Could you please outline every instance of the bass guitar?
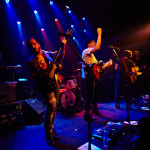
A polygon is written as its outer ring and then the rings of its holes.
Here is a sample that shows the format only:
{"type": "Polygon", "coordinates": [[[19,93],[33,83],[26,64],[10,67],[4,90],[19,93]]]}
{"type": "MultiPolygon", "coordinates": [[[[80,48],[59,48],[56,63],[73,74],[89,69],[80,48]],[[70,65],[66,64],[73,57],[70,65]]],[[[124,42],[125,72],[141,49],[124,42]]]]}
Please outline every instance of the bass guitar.
{"type": "MultiPolygon", "coordinates": [[[[54,88],[56,84],[57,76],[55,74],[57,74],[59,69],[58,67],[56,68],[54,74],[54,78],[52,80],[50,77],[51,72],[53,68],[53,65],[56,64],[56,61],[58,57],[61,50],[65,43],[63,41],[63,39],[58,50],[54,56],[52,63],[51,61],[50,64],[46,71],[47,77],[48,78],[44,78],[41,83],[43,85],[40,87],[46,87],[50,89],[54,88]]],[[[67,30],[66,35],[68,35],[72,34],[73,30],[72,28],[71,28],[67,30]]],[[[56,65],[59,66],[59,64],[56,65]]]]}

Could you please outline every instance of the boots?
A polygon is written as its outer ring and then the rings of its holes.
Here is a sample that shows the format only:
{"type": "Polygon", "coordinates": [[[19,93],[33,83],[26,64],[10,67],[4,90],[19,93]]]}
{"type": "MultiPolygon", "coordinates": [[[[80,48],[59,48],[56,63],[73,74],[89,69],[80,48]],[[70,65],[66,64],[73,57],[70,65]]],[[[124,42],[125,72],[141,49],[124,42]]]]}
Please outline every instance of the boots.
{"type": "Polygon", "coordinates": [[[53,128],[52,136],[53,134],[53,138],[57,140],[58,139],[60,139],[59,135],[57,134],[56,133],[54,129],[53,128]]]}
{"type": "Polygon", "coordinates": [[[47,144],[53,146],[55,143],[52,133],[52,131],[46,131],[46,140],[47,144]]]}

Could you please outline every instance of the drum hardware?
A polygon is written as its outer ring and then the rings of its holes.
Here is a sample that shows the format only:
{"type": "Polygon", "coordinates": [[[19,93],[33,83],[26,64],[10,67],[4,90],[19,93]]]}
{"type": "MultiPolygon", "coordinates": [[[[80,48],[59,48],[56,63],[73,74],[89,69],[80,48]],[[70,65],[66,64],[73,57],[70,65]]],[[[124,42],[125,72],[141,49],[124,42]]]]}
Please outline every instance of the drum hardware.
{"type": "Polygon", "coordinates": [[[12,79],[10,79],[14,81],[15,79],[15,73],[19,73],[22,69],[22,66],[18,64],[19,65],[13,66],[0,65],[0,69],[4,70],[5,71],[11,71],[12,73],[12,79]]]}
{"type": "Polygon", "coordinates": [[[72,72],[81,71],[81,69],[77,69],[72,72]]]}
{"type": "Polygon", "coordinates": [[[72,78],[77,78],[79,76],[68,76],[72,78]]]}

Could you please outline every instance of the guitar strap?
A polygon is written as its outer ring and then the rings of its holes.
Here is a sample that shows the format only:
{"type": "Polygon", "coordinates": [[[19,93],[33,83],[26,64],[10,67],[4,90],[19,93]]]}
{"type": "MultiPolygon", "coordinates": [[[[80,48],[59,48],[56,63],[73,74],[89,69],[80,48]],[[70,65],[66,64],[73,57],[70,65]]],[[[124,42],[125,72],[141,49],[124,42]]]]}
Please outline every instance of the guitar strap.
{"type": "Polygon", "coordinates": [[[135,77],[132,75],[131,75],[127,66],[124,58],[121,58],[124,65],[126,71],[130,79],[131,83],[134,83],[135,81],[135,77]]]}
{"type": "Polygon", "coordinates": [[[127,66],[124,58],[121,58],[122,61],[124,65],[125,69],[128,74],[129,76],[130,74],[129,70],[127,66]]]}

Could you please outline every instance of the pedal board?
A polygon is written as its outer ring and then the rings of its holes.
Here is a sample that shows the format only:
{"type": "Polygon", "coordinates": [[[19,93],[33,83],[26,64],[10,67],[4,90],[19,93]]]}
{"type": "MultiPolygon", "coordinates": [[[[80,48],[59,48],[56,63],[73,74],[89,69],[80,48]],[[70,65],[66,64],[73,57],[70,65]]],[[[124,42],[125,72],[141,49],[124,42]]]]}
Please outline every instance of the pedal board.
{"type": "Polygon", "coordinates": [[[107,132],[108,136],[108,141],[109,145],[113,145],[118,143],[118,141],[120,141],[126,136],[130,133],[128,132],[133,132],[134,129],[136,129],[132,126],[136,125],[136,126],[138,125],[137,121],[130,121],[130,126],[128,122],[124,121],[123,123],[119,122],[108,122],[106,126],[102,128],[97,129],[93,131],[92,135],[94,138],[99,140],[103,142],[103,135],[104,131],[107,132]]]}

